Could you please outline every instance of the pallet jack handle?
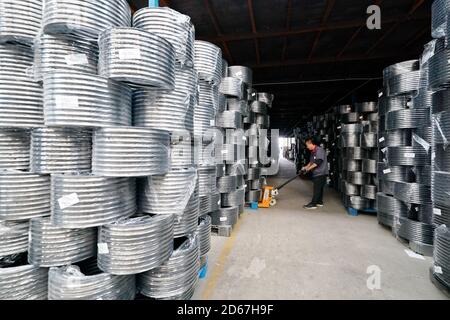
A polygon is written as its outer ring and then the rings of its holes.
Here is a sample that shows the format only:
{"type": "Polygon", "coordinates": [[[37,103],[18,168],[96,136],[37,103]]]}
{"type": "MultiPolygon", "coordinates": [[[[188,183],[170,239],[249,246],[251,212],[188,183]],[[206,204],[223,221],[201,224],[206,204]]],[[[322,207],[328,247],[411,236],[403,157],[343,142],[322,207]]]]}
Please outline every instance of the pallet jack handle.
{"type": "Polygon", "coordinates": [[[272,195],[278,195],[279,190],[280,190],[288,184],[293,181],[298,177],[304,174],[303,173],[302,171],[291,178],[287,180],[280,185],[274,188],[272,193],[274,194],[272,195]]]}

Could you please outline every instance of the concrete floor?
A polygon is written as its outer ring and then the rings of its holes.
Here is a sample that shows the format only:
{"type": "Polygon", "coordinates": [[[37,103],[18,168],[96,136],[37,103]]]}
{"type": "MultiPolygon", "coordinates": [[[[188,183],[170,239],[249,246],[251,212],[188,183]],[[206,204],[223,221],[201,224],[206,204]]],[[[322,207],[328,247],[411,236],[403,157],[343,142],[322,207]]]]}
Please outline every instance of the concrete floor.
{"type": "MultiPolygon", "coordinates": [[[[447,299],[430,281],[428,275],[428,270],[431,264],[431,258],[421,260],[409,257],[405,251],[406,247],[394,238],[390,231],[377,224],[376,215],[349,216],[341,204],[338,194],[330,189],[326,189],[325,207],[314,211],[306,211],[301,207],[310,200],[312,191],[311,182],[297,179],[281,191],[277,198],[278,204],[271,209],[247,210],[241,217],[232,236],[228,238],[213,236],[207,277],[201,280],[194,299],[244,300],[253,299],[447,299]],[[374,265],[381,269],[380,289],[370,290],[367,286],[367,268],[374,265]]],[[[276,185],[296,173],[292,162],[282,159],[280,169],[280,174],[268,182],[276,185]]]]}

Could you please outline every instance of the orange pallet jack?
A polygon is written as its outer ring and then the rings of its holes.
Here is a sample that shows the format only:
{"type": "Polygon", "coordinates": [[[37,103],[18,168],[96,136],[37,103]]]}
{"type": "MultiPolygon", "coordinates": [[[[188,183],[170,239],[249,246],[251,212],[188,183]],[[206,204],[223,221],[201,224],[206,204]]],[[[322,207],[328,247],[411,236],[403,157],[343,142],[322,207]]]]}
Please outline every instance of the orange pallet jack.
{"type": "Polygon", "coordinates": [[[288,184],[293,181],[298,177],[304,174],[301,172],[289,179],[280,185],[276,187],[270,186],[264,186],[262,190],[262,196],[258,204],[259,209],[260,208],[269,208],[276,205],[277,201],[276,201],[275,197],[279,195],[279,190],[280,190],[288,184]]]}

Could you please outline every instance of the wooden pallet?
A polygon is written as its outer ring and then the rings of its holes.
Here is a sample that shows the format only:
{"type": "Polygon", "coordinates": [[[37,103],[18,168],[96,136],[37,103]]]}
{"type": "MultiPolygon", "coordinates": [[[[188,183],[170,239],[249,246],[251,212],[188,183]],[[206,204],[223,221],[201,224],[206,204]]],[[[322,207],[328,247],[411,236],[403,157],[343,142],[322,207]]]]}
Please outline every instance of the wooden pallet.
{"type": "Polygon", "coordinates": [[[211,234],[217,236],[226,237],[230,237],[232,233],[233,227],[234,226],[216,226],[212,225],[211,228],[211,234]]]}

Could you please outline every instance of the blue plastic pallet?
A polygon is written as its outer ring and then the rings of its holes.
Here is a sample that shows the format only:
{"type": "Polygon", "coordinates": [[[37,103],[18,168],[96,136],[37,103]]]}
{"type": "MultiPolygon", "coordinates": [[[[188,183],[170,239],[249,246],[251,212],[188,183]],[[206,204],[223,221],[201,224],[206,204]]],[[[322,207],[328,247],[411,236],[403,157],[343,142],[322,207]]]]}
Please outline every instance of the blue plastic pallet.
{"type": "Polygon", "coordinates": [[[199,277],[200,279],[204,279],[206,277],[208,268],[208,261],[206,261],[205,265],[200,269],[199,273],[199,277]]]}
{"type": "Polygon", "coordinates": [[[357,216],[361,213],[377,213],[377,210],[369,208],[361,210],[360,210],[353,208],[350,207],[346,208],[349,215],[352,216],[357,216]]]}
{"type": "Polygon", "coordinates": [[[257,210],[258,208],[258,202],[252,202],[250,203],[249,204],[249,205],[252,210],[257,210]]]}

